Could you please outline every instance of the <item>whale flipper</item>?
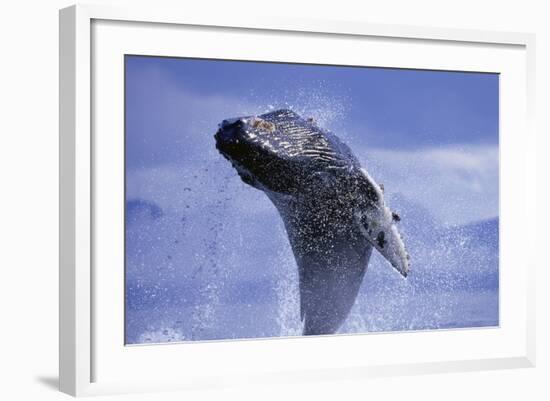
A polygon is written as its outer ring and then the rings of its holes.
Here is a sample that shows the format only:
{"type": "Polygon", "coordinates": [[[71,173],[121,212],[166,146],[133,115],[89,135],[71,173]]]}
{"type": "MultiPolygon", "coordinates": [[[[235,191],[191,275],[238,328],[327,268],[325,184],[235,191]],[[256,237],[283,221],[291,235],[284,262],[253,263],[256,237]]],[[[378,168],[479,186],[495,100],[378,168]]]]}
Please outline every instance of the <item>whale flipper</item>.
{"type": "Polygon", "coordinates": [[[372,250],[372,246],[368,245],[361,250],[353,247],[348,244],[341,243],[336,245],[329,254],[325,252],[305,255],[297,258],[299,273],[300,301],[300,313],[304,326],[303,335],[318,335],[335,333],[347,317],[353,305],[363,279],[372,250]]]}

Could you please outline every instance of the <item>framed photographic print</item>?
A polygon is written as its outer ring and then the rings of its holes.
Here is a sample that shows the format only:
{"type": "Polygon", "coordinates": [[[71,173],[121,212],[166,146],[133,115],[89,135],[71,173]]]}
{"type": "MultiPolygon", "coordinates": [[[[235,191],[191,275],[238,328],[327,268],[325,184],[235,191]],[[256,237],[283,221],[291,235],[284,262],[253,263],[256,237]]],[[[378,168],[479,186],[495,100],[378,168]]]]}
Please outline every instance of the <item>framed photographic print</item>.
{"type": "Polygon", "coordinates": [[[215,387],[248,383],[354,377],[531,366],[534,362],[533,266],[535,262],[528,233],[533,230],[534,136],[529,124],[532,107],[534,40],[531,35],[267,18],[224,21],[208,16],[76,5],[60,12],[61,257],[60,268],[60,390],[75,395],[215,387]]]}

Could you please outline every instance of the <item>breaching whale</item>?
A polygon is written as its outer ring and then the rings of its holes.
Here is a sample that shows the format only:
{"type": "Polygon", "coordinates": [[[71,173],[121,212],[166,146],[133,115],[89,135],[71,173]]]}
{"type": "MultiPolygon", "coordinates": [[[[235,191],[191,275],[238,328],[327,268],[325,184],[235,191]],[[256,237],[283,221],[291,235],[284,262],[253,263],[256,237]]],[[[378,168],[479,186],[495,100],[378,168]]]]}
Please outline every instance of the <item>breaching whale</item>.
{"type": "Polygon", "coordinates": [[[377,184],[361,166],[349,147],[334,134],[320,127],[311,119],[304,119],[292,110],[283,109],[261,115],[224,119],[215,135],[216,147],[223,156],[230,161],[243,181],[249,185],[263,191],[276,207],[283,221],[299,271],[300,311],[304,335],[332,334],[337,331],[348,315],[354,303],[374,247],[391,265],[406,278],[409,270],[409,258],[396,224],[401,218],[385,205],[382,186],[377,184]]]}

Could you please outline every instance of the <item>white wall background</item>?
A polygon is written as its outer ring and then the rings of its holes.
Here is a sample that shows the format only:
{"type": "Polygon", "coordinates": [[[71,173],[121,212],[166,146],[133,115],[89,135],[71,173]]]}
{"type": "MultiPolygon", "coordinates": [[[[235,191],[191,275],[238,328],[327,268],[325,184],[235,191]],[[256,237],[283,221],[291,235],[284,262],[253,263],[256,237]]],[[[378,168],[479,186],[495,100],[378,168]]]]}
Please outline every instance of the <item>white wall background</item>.
{"type": "MultiPolygon", "coordinates": [[[[58,242],[57,238],[58,200],[58,9],[70,5],[72,1],[52,0],[11,1],[0,2],[0,189],[0,398],[8,400],[39,400],[62,399],[67,397],[57,392],[57,280],[58,242]]],[[[329,2],[280,0],[262,1],[202,1],[184,7],[207,10],[229,16],[236,12],[266,13],[303,17],[433,26],[532,32],[537,34],[537,129],[539,133],[538,213],[540,220],[537,233],[532,233],[533,239],[539,241],[541,251],[537,280],[538,367],[531,369],[392,378],[372,379],[359,383],[334,382],[299,385],[291,388],[254,388],[186,395],[181,393],[155,394],[120,397],[133,400],[182,399],[290,399],[393,399],[397,398],[462,400],[467,399],[549,399],[548,380],[550,376],[550,315],[545,308],[550,302],[547,287],[550,277],[547,260],[543,259],[549,219],[544,206],[549,204],[549,135],[548,108],[550,104],[549,82],[550,60],[550,28],[545,1],[462,0],[458,1],[425,0],[353,1],[341,0],[329,2]]],[[[183,3],[183,1],[149,1],[157,7],[183,3]]],[[[126,4],[138,1],[111,0],[96,3],[126,4]]]]}

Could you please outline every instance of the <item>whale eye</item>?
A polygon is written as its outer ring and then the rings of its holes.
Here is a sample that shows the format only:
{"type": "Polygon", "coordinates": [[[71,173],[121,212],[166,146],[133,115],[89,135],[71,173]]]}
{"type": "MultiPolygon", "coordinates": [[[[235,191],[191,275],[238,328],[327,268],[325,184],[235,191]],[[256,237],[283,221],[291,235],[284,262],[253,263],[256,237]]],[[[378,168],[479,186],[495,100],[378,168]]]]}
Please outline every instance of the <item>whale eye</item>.
{"type": "Polygon", "coordinates": [[[401,222],[401,217],[397,213],[392,211],[392,217],[393,221],[399,222],[400,220],[401,222]]]}

